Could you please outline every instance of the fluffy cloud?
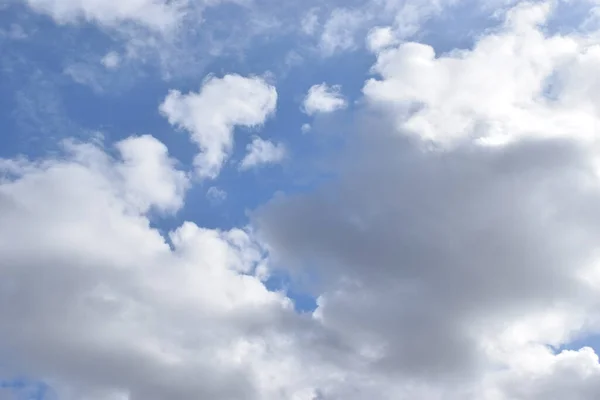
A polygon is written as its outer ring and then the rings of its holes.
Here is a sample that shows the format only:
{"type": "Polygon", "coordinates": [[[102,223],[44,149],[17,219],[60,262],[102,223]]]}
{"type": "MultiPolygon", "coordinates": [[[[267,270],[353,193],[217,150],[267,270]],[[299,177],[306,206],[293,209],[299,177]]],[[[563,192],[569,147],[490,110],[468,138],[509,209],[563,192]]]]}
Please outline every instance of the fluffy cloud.
{"type": "MultiPolygon", "coordinates": [[[[315,316],[361,359],[381,386],[376,390],[364,384],[355,389],[355,398],[472,399],[521,399],[564,398],[593,399],[600,395],[595,377],[600,366],[592,349],[554,353],[551,349],[600,330],[598,240],[600,190],[597,93],[598,39],[594,33],[548,34],[544,25],[553,8],[547,3],[519,5],[507,15],[505,26],[482,37],[471,50],[456,51],[437,57],[430,46],[410,42],[380,51],[373,71],[381,76],[365,83],[364,92],[369,108],[339,172],[340,180],[311,194],[279,197],[256,213],[254,219],[275,260],[293,270],[318,274],[319,303],[315,316]]],[[[338,387],[327,394],[340,399],[338,387]]]]}
{"type": "MultiPolygon", "coordinates": [[[[401,399],[488,400],[597,399],[600,395],[598,358],[592,349],[554,350],[578,338],[600,332],[600,269],[598,245],[600,234],[600,145],[594,128],[599,126],[599,37],[596,32],[550,33],[547,23],[553,10],[546,2],[514,7],[504,25],[481,36],[471,49],[436,55],[430,46],[413,42],[394,43],[386,34],[401,37],[399,23],[370,41],[377,60],[363,89],[365,109],[356,110],[341,160],[326,154],[335,174],[319,187],[303,194],[280,195],[253,213],[251,226],[229,230],[209,229],[184,221],[168,233],[156,228],[162,216],[180,211],[190,182],[162,143],[149,136],[130,137],[107,149],[97,144],[65,142],[65,153],[41,160],[0,158],[0,353],[12,363],[0,366],[3,376],[33,376],[46,380],[63,399],[171,399],[326,400],[401,399]],[[292,278],[307,275],[318,304],[315,312],[298,313],[285,293],[268,290],[275,265],[292,278]]],[[[229,75],[206,80],[198,93],[170,92],[159,109],[172,125],[187,130],[201,151],[195,160],[198,175],[215,178],[232,151],[234,129],[261,125],[274,111],[278,93],[262,79],[229,75]]],[[[313,85],[303,108],[306,113],[330,112],[347,106],[337,86],[313,85]]],[[[276,159],[278,144],[255,138],[248,148],[247,166],[276,159]]],[[[404,11],[406,25],[409,29],[424,13],[404,11]]],[[[410,2],[378,1],[387,10],[398,10],[410,2]]],[[[223,195],[213,186],[206,195],[216,198],[223,195]]]]}
{"type": "Polygon", "coordinates": [[[341,92],[341,86],[337,85],[329,86],[325,83],[310,86],[307,94],[304,99],[303,104],[303,111],[310,116],[318,113],[330,113],[347,107],[347,103],[341,92]]]}
{"type": "Polygon", "coordinates": [[[204,83],[199,93],[182,94],[178,91],[171,91],[161,105],[160,110],[168,119],[170,123],[189,131],[192,139],[199,146],[201,153],[194,159],[198,175],[203,178],[215,178],[219,173],[233,146],[233,133],[236,126],[253,127],[263,124],[269,116],[275,112],[277,97],[276,89],[260,78],[255,77],[249,78],[236,75],[227,75],[222,78],[208,78],[204,83]]]}
{"type": "Polygon", "coordinates": [[[188,182],[186,174],[174,168],[175,162],[169,158],[166,146],[152,137],[147,136],[133,137],[118,142],[116,146],[122,157],[122,163],[115,168],[123,179],[126,189],[124,194],[130,204],[136,204],[142,213],[154,207],[161,211],[176,211],[182,207],[184,195],[188,182]]]}
{"type": "Polygon", "coordinates": [[[283,144],[279,143],[274,143],[270,141],[255,137],[247,147],[247,154],[241,162],[240,165],[240,169],[245,170],[266,164],[280,163],[286,155],[286,150],[283,144]]]}
{"type": "Polygon", "coordinates": [[[473,50],[459,51],[437,57],[430,46],[411,42],[381,52],[373,69],[382,78],[369,80],[364,88],[365,97],[374,104],[380,103],[387,107],[393,107],[399,129],[441,144],[448,144],[471,137],[490,143],[506,142],[521,137],[546,137],[577,136],[583,139],[596,137],[595,125],[598,121],[598,89],[600,81],[591,71],[599,64],[600,46],[588,37],[579,34],[547,36],[538,28],[546,19],[552,8],[547,2],[532,6],[518,6],[508,14],[504,29],[480,39],[473,50]]]}
{"type": "Polygon", "coordinates": [[[268,291],[254,271],[264,271],[265,253],[246,230],[236,229],[225,231],[205,229],[187,221],[168,235],[168,241],[151,226],[151,207],[175,208],[180,204],[182,177],[167,157],[164,146],[151,137],[129,138],[116,146],[121,157],[113,158],[97,145],[68,143],[63,157],[35,162],[22,159],[0,159],[0,271],[3,277],[0,286],[0,352],[11,359],[10,370],[2,366],[3,376],[23,374],[44,378],[63,399],[190,399],[205,398],[228,399],[312,399],[315,380],[298,368],[303,357],[296,344],[309,346],[316,333],[309,320],[295,315],[291,302],[282,294],[268,291]]]}

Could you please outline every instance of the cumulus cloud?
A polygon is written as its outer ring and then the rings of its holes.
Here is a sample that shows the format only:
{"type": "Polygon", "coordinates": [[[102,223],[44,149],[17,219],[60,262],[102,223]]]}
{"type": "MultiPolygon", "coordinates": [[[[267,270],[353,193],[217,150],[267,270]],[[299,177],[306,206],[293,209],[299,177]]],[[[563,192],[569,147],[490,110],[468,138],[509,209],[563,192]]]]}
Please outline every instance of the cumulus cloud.
{"type": "Polygon", "coordinates": [[[279,196],[253,216],[274,260],[293,270],[318,275],[319,301],[314,316],[338,336],[382,383],[376,390],[365,385],[355,389],[355,398],[488,399],[597,398],[600,388],[593,379],[600,365],[592,349],[557,353],[553,350],[576,338],[600,331],[598,250],[600,183],[598,160],[600,142],[594,132],[598,122],[597,94],[598,42],[594,33],[548,34],[544,24],[553,10],[548,3],[521,4],[508,13],[504,26],[481,37],[472,49],[437,56],[429,46],[409,42],[381,51],[373,70],[380,76],[365,82],[364,91],[369,108],[340,166],[340,179],[311,194],[279,196]]]}
{"type": "Polygon", "coordinates": [[[303,104],[303,111],[310,116],[318,113],[330,113],[347,107],[347,102],[341,92],[341,86],[337,85],[330,86],[325,83],[317,84],[310,87],[307,94],[304,99],[303,104]]]}
{"type": "Polygon", "coordinates": [[[364,87],[365,97],[371,102],[393,108],[397,116],[398,129],[415,134],[427,140],[446,145],[463,139],[469,136],[490,143],[506,142],[519,137],[546,137],[577,136],[584,140],[596,137],[595,125],[598,120],[598,87],[600,80],[589,71],[598,64],[598,43],[578,34],[546,36],[537,26],[543,24],[551,10],[549,3],[541,3],[534,6],[518,6],[508,14],[504,29],[479,39],[473,50],[459,51],[437,57],[430,46],[412,42],[381,52],[373,69],[382,79],[370,79],[364,87]]]}
{"type": "MultiPolygon", "coordinates": [[[[212,230],[184,220],[168,231],[156,228],[158,218],[181,210],[190,179],[159,141],[149,136],[130,137],[109,148],[93,143],[64,142],[64,153],[37,160],[15,157],[0,160],[0,352],[11,364],[0,366],[2,374],[37,376],[54,387],[62,399],[127,399],[362,400],[366,399],[463,400],[593,400],[600,397],[598,357],[591,348],[557,351],[575,339],[600,332],[600,268],[598,246],[600,234],[600,144],[594,128],[599,125],[600,40],[596,32],[552,33],[546,24],[553,11],[550,2],[521,4],[508,13],[505,24],[480,36],[471,48],[437,55],[430,46],[414,42],[395,43],[371,38],[376,61],[356,115],[341,158],[326,154],[335,174],[306,193],[281,195],[253,212],[249,227],[212,230]],[[285,291],[269,291],[268,275],[278,272],[290,277],[311,276],[307,286],[318,302],[314,312],[299,313],[285,291]]],[[[159,109],[172,125],[188,131],[200,150],[194,163],[200,177],[216,177],[231,153],[235,128],[260,126],[275,110],[277,91],[262,79],[228,75],[207,79],[197,93],[170,92],[159,109]]],[[[338,86],[313,85],[302,108],[308,114],[331,112],[348,106],[338,86]]],[[[279,145],[256,137],[248,148],[248,166],[275,160],[279,145]]],[[[384,1],[389,11],[406,2],[384,1]]],[[[215,185],[206,196],[223,196],[215,185]]],[[[407,11],[407,25],[416,18],[407,11]]]]}
{"type": "Polygon", "coordinates": [[[132,137],[118,142],[116,146],[123,161],[115,168],[123,179],[126,190],[125,196],[130,203],[135,205],[144,212],[154,206],[160,211],[171,212],[178,210],[183,206],[184,195],[189,183],[187,176],[184,172],[175,169],[176,162],[169,157],[166,146],[151,136],[132,137]]]}
{"type": "Polygon", "coordinates": [[[247,147],[247,154],[241,162],[240,167],[241,170],[245,170],[267,164],[272,164],[281,162],[286,155],[286,150],[284,145],[280,143],[274,143],[271,141],[262,139],[256,136],[247,147]]]}
{"type": "Polygon", "coordinates": [[[395,44],[396,40],[394,33],[390,27],[376,27],[370,30],[366,40],[367,48],[371,51],[376,53],[380,51],[385,48],[395,44]]]}
{"type": "Polygon", "coordinates": [[[64,399],[191,399],[204,398],[227,399],[310,399],[316,382],[299,368],[302,356],[295,343],[307,334],[310,321],[294,314],[291,301],[281,293],[269,292],[254,270],[264,268],[265,252],[246,230],[234,229],[226,231],[206,229],[187,221],[168,234],[168,241],[151,226],[151,207],[176,208],[180,203],[182,177],[173,167],[162,144],[151,137],[136,137],[118,143],[119,158],[114,158],[98,145],[67,142],[64,156],[34,162],[24,159],[0,159],[0,271],[3,277],[0,286],[0,351],[12,360],[8,366],[2,365],[2,374],[22,374],[43,378],[64,399]]]}
{"type": "Polygon", "coordinates": [[[170,92],[160,106],[161,113],[166,116],[171,124],[187,130],[191,135],[192,140],[198,145],[201,151],[196,157],[194,161],[198,175],[203,178],[217,178],[223,164],[228,157],[233,145],[233,134],[236,126],[247,127],[255,127],[262,124],[275,112],[277,97],[276,89],[259,77],[244,77],[237,75],[227,75],[222,78],[211,77],[206,80],[199,92],[184,94],[175,90],[170,92]]]}

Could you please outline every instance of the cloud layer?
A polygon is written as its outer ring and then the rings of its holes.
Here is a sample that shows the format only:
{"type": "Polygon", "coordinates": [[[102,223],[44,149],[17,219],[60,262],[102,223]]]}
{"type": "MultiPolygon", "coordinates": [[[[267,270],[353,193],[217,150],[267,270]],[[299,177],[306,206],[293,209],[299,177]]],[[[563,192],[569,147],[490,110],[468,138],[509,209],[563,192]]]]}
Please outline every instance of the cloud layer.
{"type": "MultiPolygon", "coordinates": [[[[413,37],[423,23],[455,3],[386,0],[362,3],[334,1],[320,7],[312,1],[293,10],[296,33],[305,39],[303,51],[323,63],[365,46],[371,74],[346,83],[338,66],[315,78],[312,70],[292,84],[271,71],[260,77],[249,72],[208,75],[198,89],[162,82],[159,99],[152,105],[161,137],[128,134],[112,143],[107,139],[63,140],[58,151],[0,157],[0,358],[0,399],[9,398],[20,376],[43,380],[62,399],[122,400],[203,399],[230,400],[399,400],[593,400],[600,397],[600,364],[593,348],[573,345],[600,333],[600,211],[600,141],[600,37],[593,22],[594,5],[586,5],[585,25],[569,29],[552,28],[561,2],[505,3],[485,2],[504,21],[480,33],[471,45],[445,52],[413,37]],[[289,176],[279,193],[254,193],[272,178],[272,168],[257,168],[286,161],[296,171],[327,163],[326,176],[305,184],[302,174],[289,176]],[[187,217],[203,205],[209,201],[211,215],[233,203],[249,216],[237,227],[205,224],[187,217]],[[300,127],[307,115],[316,117],[314,130],[332,134],[275,136],[259,130],[300,127]],[[194,146],[193,163],[186,165],[174,138],[178,129],[186,132],[194,146]],[[333,138],[332,149],[320,154],[303,141],[333,138]],[[340,118],[320,125],[318,115],[344,110],[340,118]],[[244,197],[272,198],[249,210],[244,197]],[[235,135],[249,134],[248,145],[236,146],[235,135]],[[302,294],[317,304],[304,308],[302,294]],[[334,76],[343,86],[325,84],[334,76]],[[256,174],[240,173],[256,167],[256,174]]],[[[70,2],[28,0],[30,6],[62,23],[90,21],[105,27],[141,25],[153,32],[179,27],[188,2],[126,1],[110,7],[95,1],[70,2]]],[[[265,1],[238,5],[254,15],[257,29],[267,33],[281,24],[280,5],[265,1]],[[274,20],[264,19],[262,8],[273,8],[274,20]]],[[[103,49],[96,61],[117,74],[129,61],[130,53],[103,49]]]]}

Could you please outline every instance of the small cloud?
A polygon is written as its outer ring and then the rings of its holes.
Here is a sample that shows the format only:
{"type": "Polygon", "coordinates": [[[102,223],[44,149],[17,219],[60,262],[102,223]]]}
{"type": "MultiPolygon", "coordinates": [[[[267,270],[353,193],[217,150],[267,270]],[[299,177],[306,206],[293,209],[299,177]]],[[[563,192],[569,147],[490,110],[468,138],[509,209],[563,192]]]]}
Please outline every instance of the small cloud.
{"type": "Polygon", "coordinates": [[[121,61],[121,57],[118,53],[114,51],[110,51],[102,58],[101,62],[104,66],[105,68],[110,69],[115,69],[119,67],[121,61]]]}
{"type": "Polygon", "coordinates": [[[215,204],[222,203],[227,197],[227,193],[223,190],[215,186],[211,186],[207,191],[206,196],[209,201],[213,204],[215,204]]]}
{"type": "Polygon", "coordinates": [[[304,134],[309,132],[312,128],[310,124],[306,123],[301,126],[301,132],[304,134]]]}
{"type": "Polygon", "coordinates": [[[308,91],[303,103],[303,110],[306,114],[311,115],[318,113],[330,113],[340,109],[343,109],[347,107],[347,102],[341,93],[341,85],[328,86],[325,82],[321,84],[313,85],[308,91]]]}
{"type": "Polygon", "coordinates": [[[280,143],[276,144],[270,141],[255,137],[251,143],[247,147],[247,154],[239,165],[240,170],[245,170],[262,165],[278,163],[282,161],[286,154],[286,151],[284,145],[280,143]]]}
{"type": "Polygon", "coordinates": [[[277,90],[260,77],[243,77],[239,75],[233,74],[222,78],[210,77],[205,80],[200,91],[184,94],[176,90],[171,90],[160,106],[160,111],[168,120],[171,125],[188,131],[200,150],[194,160],[197,175],[203,179],[213,179],[218,176],[225,161],[229,158],[234,141],[233,135],[236,127],[259,127],[275,112],[277,99],[277,90]]]}
{"type": "Polygon", "coordinates": [[[386,48],[397,43],[397,40],[392,29],[388,26],[389,27],[376,27],[370,30],[366,40],[367,44],[367,48],[373,53],[377,53],[386,48]]]}

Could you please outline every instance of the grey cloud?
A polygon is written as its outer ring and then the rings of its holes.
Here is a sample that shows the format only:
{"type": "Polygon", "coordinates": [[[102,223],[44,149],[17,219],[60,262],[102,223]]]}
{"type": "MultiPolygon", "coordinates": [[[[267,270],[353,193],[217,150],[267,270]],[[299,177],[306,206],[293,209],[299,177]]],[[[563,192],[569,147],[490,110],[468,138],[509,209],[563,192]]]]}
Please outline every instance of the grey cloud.
{"type": "MultiPolygon", "coordinates": [[[[274,257],[295,268],[308,268],[319,277],[323,293],[320,311],[326,324],[356,345],[379,343],[383,352],[374,359],[373,367],[385,372],[419,377],[427,381],[476,370],[485,363],[476,329],[483,324],[526,313],[579,296],[589,289],[581,285],[575,273],[593,261],[600,225],[600,214],[597,210],[600,190],[589,183],[593,172],[586,149],[570,141],[521,142],[505,147],[487,148],[466,144],[450,151],[430,151],[400,136],[373,133],[372,129],[355,142],[340,172],[341,181],[312,194],[277,198],[256,212],[254,218],[274,257]]],[[[385,133],[393,130],[379,125],[385,133]]]]}

